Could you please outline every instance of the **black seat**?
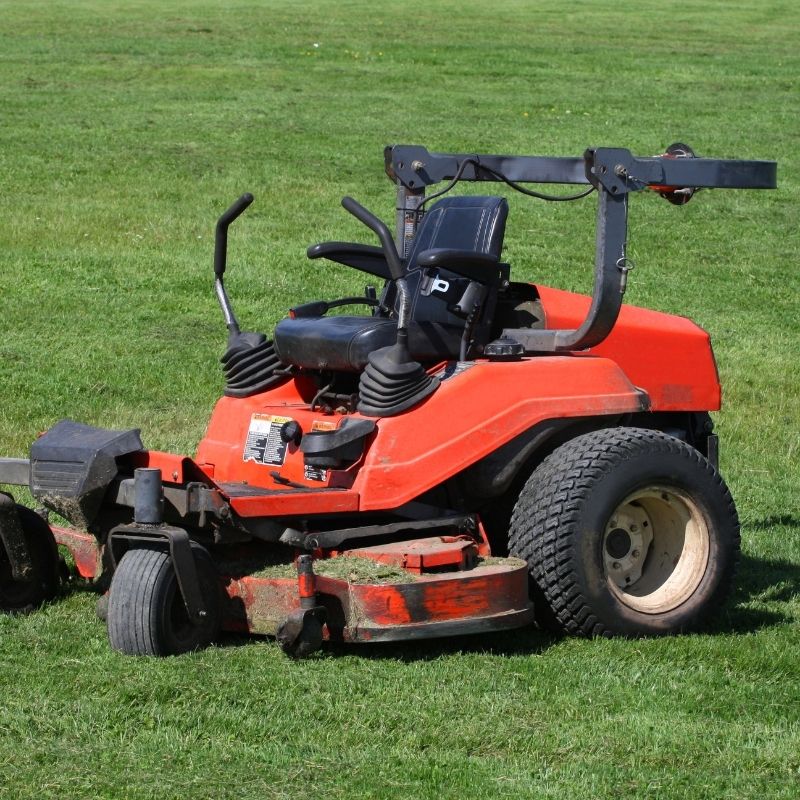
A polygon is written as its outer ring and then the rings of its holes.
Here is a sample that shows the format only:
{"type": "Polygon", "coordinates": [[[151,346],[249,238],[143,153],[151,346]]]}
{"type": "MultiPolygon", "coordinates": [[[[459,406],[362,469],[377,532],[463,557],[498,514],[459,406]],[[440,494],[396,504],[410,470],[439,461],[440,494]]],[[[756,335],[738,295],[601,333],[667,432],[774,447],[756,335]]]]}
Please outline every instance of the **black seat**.
{"type": "MultiPolygon", "coordinates": [[[[505,198],[486,196],[445,197],[433,205],[423,218],[406,262],[406,279],[411,299],[410,322],[408,328],[409,350],[412,357],[422,362],[458,358],[467,317],[472,309],[466,299],[473,297],[473,280],[439,266],[426,266],[418,262],[436,263],[431,252],[468,258],[469,254],[488,256],[500,260],[508,208],[505,198]]],[[[366,366],[370,352],[394,344],[397,332],[396,319],[385,314],[372,316],[301,316],[280,320],[274,331],[275,348],[282,362],[310,369],[359,372],[366,366]]],[[[309,248],[309,257],[327,257],[379,276],[387,275],[389,271],[376,248],[332,243],[309,248]]],[[[384,287],[382,299],[385,308],[394,306],[394,284],[389,280],[384,287]]]]}

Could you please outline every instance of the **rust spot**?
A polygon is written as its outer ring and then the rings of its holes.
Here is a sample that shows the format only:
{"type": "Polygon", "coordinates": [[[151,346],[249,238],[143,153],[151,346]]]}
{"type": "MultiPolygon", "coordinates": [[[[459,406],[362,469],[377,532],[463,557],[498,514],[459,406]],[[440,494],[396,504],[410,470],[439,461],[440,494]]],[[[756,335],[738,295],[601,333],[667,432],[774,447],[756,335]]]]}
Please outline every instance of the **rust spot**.
{"type": "Polygon", "coordinates": [[[70,551],[79,574],[82,578],[91,579],[97,577],[102,570],[101,550],[95,537],[87,533],[83,533],[71,528],[51,526],[56,543],[64,546],[70,551]]]}

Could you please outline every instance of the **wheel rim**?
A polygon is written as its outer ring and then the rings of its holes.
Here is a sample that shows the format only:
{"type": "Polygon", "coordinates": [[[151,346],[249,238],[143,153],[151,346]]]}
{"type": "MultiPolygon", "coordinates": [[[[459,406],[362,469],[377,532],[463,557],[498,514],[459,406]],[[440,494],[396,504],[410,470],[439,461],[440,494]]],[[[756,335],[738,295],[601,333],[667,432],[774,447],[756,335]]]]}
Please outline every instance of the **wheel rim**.
{"type": "Polygon", "coordinates": [[[621,502],[610,516],[603,535],[602,550],[605,573],[611,592],[627,606],[642,613],[655,614],[671,611],[689,599],[701,583],[708,564],[710,538],[707,522],[695,502],[684,493],[672,487],[650,486],[631,494],[621,502]]]}

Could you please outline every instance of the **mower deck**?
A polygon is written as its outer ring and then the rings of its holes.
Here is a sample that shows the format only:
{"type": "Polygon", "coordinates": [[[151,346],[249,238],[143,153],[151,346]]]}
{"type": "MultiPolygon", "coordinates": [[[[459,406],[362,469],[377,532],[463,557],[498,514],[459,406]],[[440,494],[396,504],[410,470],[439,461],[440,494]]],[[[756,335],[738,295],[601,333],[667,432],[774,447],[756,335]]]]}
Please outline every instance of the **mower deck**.
{"type": "MultiPolygon", "coordinates": [[[[468,572],[420,575],[414,582],[382,584],[352,582],[348,580],[318,575],[316,581],[318,601],[328,611],[325,638],[335,641],[360,642],[431,638],[479,633],[525,626],[533,621],[533,608],[527,596],[527,571],[524,562],[514,559],[510,565],[479,566],[468,572]]],[[[283,621],[297,605],[297,581],[292,579],[224,578],[228,601],[228,612],[223,627],[229,630],[259,634],[274,635],[283,621]]]]}
{"type": "MultiPolygon", "coordinates": [[[[512,558],[477,559],[475,546],[465,537],[430,537],[381,546],[360,548],[316,563],[321,574],[315,575],[317,601],[327,612],[324,639],[346,642],[390,641],[472,634],[525,626],[533,621],[534,609],[528,598],[527,566],[523,560],[512,558]],[[395,567],[381,576],[379,568],[372,577],[348,573],[348,565],[354,560],[395,567]],[[332,565],[343,577],[324,574],[326,565],[332,565]],[[451,572],[426,572],[445,569],[455,569],[451,572]]],[[[284,565],[285,575],[242,574],[253,562],[249,548],[240,550],[235,561],[220,561],[220,580],[225,593],[222,628],[229,631],[274,636],[298,604],[298,581],[291,563],[284,565]],[[246,568],[237,570],[237,562],[246,568]]],[[[71,551],[79,576],[92,581],[101,569],[101,551],[94,536],[68,527],[51,526],[57,543],[71,551]]]]}

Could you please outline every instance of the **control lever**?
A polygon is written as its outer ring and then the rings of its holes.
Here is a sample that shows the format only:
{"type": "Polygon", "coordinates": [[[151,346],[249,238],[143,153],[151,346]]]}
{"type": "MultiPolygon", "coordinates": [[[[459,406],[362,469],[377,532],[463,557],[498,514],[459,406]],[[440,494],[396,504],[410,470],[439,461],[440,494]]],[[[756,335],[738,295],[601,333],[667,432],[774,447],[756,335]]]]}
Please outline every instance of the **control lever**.
{"type": "Polygon", "coordinates": [[[234,340],[240,333],[240,329],[224,287],[223,278],[226,269],[227,251],[227,233],[229,225],[244,212],[254,199],[252,193],[245,193],[232,204],[219,218],[216,224],[215,237],[214,269],[215,277],[215,289],[229,333],[229,342],[234,340]]]}
{"type": "Polygon", "coordinates": [[[341,202],[343,207],[365,225],[371,229],[378,237],[385,255],[391,276],[395,281],[404,277],[404,268],[391,234],[387,226],[377,217],[351,197],[345,196],[341,202]]]}

